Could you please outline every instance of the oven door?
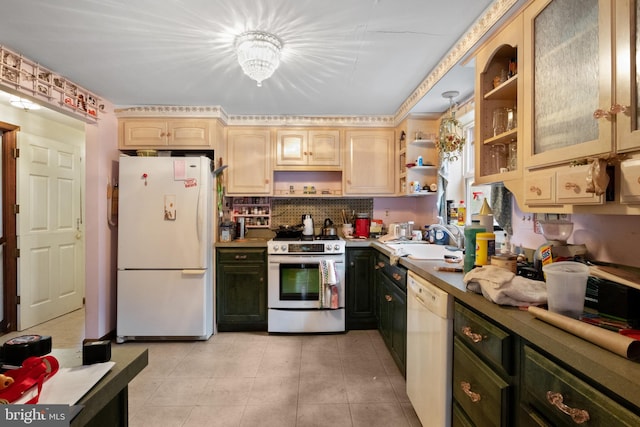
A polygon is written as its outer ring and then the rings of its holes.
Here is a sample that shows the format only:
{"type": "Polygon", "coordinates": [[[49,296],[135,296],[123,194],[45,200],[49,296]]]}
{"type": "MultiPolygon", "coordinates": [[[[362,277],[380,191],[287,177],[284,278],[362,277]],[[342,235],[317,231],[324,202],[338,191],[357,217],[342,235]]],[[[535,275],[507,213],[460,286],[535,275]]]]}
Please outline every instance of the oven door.
{"type": "Polygon", "coordinates": [[[321,284],[320,265],[321,260],[334,259],[338,276],[340,280],[339,293],[340,307],[344,307],[344,283],[345,265],[343,256],[330,256],[324,255],[320,256],[308,255],[270,255],[268,259],[268,307],[284,309],[319,309],[319,292],[321,284]]]}

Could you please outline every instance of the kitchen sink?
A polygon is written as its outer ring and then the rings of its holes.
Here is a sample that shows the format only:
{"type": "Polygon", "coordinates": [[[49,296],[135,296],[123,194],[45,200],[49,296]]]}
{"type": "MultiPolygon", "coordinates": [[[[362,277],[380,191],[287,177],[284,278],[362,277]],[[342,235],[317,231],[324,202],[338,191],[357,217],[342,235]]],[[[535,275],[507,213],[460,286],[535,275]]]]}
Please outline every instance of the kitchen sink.
{"type": "Polygon", "coordinates": [[[448,246],[424,243],[425,244],[407,243],[390,243],[385,245],[393,250],[396,255],[403,256],[407,256],[412,259],[435,260],[440,260],[444,259],[445,255],[460,257],[464,254],[456,248],[448,246]]]}

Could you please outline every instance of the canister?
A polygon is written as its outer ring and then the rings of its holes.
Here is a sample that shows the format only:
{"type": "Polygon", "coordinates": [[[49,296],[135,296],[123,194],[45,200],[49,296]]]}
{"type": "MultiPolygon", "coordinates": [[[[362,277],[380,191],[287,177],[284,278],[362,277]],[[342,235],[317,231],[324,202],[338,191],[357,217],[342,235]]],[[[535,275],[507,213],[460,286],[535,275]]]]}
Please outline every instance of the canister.
{"type": "Polygon", "coordinates": [[[491,256],[490,260],[490,264],[497,267],[505,269],[517,274],[517,256],[510,254],[500,254],[491,256]]]}
{"type": "Polygon", "coordinates": [[[464,233],[465,243],[465,247],[468,248],[465,252],[464,265],[463,271],[466,273],[472,269],[475,264],[475,258],[476,238],[477,234],[486,232],[486,229],[480,225],[478,221],[474,220],[471,226],[465,227],[464,233]]]}
{"type": "Polygon", "coordinates": [[[495,233],[489,233],[485,232],[483,233],[478,233],[476,236],[476,255],[475,264],[480,266],[489,264],[491,256],[495,255],[495,233]]]}
{"type": "Polygon", "coordinates": [[[229,221],[227,222],[223,222],[220,226],[220,242],[231,242],[235,237],[235,233],[236,227],[234,222],[229,221]]]}

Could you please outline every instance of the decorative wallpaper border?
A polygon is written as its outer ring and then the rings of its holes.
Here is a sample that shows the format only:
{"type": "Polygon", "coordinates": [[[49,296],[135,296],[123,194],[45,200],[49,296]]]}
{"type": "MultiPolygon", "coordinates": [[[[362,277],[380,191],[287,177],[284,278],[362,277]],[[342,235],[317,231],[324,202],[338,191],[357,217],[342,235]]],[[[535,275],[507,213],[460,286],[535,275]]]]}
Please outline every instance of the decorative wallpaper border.
{"type": "Polygon", "coordinates": [[[126,108],[116,109],[116,115],[123,117],[178,116],[219,118],[226,126],[298,126],[363,127],[395,127],[409,114],[411,109],[441,80],[450,69],[456,65],[509,10],[519,0],[496,0],[486,12],[474,22],[470,28],[427,76],[393,115],[375,116],[298,116],[276,115],[228,115],[221,106],[137,106],[126,108]]]}

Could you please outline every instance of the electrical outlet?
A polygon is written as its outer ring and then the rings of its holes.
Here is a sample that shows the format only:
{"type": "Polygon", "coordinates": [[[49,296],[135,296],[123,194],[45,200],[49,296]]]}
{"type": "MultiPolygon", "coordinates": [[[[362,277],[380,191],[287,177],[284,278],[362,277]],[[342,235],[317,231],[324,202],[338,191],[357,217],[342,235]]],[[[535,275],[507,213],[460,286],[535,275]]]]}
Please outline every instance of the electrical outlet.
{"type": "Polygon", "coordinates": [[[387,208],[385,211],[385,216],[388,217],[389,215],[389,211],[387,208]]]}
{"type": "MultiPolygon", "coordinates": [[[[540,222],[541,216],[538,214],[534,214],[533,217],[533,230],[535,234],[542,234],[542,229],[541,231],[539,220],[540,222]]],[[[541,217],[544,219],[544,216],[541,217]]]]}

